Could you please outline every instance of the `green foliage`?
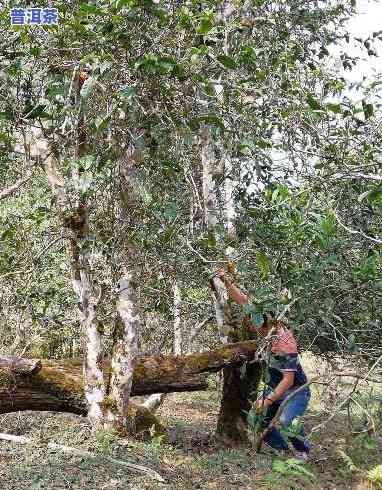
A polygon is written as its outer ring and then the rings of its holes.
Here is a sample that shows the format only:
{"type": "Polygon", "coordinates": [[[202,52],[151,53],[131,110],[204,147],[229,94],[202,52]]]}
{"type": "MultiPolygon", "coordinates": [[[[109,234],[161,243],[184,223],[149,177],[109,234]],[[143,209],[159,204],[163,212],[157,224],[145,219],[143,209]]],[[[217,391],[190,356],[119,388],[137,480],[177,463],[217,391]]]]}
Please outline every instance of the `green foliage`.
{"type": "Polygon", "coordinates": [[[264,477],[263,481],[268,488],[275,489],[280,488],[280,485],[285,486],[288,488],[296,490],[307,484],[312,484],[316,479],[315,475],[307,469],[302,461],[293,458],[284,460],[274,459],[272,466],[272,472],[264,477]]]}
{"type": "MultiPolygon", "coordinates": [[[[182,284],[185,321],[197,324],[212,311],[206,280],[230,244],[239,255],[238,282],[253,289],[252,322],[261,325],[261,312],[270,306],[280,312],[291,304],[290,319],[301,343],[314,349],[374,353],[381,341],[376,316],[381,307],[378,279],[382,269],[378,247],[364,236],[381,237],[381,188],[361,174],[375,174],[380,156],[379,100],[380,80],[368,80],[359,103],[351,100],[345,78],[339,77],[329,46],[346,37],[345,19],[352,14],[352,5],[334,2],[313,9],[310,1],[282,2],[276,7],[262,0],[245,7],[238,1],[228,21],[222,20],[215,2],[157,3],[151,1],[119,0],[109,3],[56,4],[61,14],[59,26],[38,28],[44,35],[35,37],[30,27],[4,28],[0,93],[0,188],[7,188],[33,168],[36,174],[10,199],[0,201],[0,276],[5,296],[2,329],[9,345],[12,340],[13,311],[28,313],[36,351],[57,356],[72,352],[78,332],[78,311],[70,281],[70,269],[57,202],[47,182],[43,163],[24,158],[22,141],[13,151],[18,132],[42,125],[57,156],[70,204],[63,214],[68,217],[81,199],[89,209],[89,235],[82,245],[91,255],[91,276],[103,288],[105,298],[97,308],[102,324],[112,324],[118,274],[127,240],[137,247],[143,312],[156,312],[158,333],[147,319],[147,343],[156,336],[172,339],[163,333],[172,326],[170,281],[176,276],[182,284]],[[224,169],[219,169],[213,179],[216,192],[216,230],[207,230],[204,221],[200,133],[205,124],[212,130],[215,163],[231,157],[237,235],[234,240],[226,234],[224,169]],[[119,163],[132,142],[138,152],[136,199],[130,200],[128,218],[121,220],[119,207],[120,183],[119,163]],[[86,158],[76,158],[79,111],[85,112],[87,139],[86,158]],[[79,65],[90,74],[78,95],[75,89],[75,70],[79,65]],[[289,287],[288,301],[280,301],[280,288],[289,287]],[[355,233],[349,233],[337,221],[336,215],[355,233]],[[370,333],[363,333],[370,321],[374,326],[370,333]],[[164,279],[157,281],[160,270],[164,279]]],[[[217,341],[215,330],[201,334],[201,349],[217,341]]],[[[338,60],[347,69],[354,67],[351,56],[344,52],[338,60]]],[[[361,43],[370,52],[381,33],[361,43]]],[[[10,12],[0,13],[3,22],[10,12]]]]}
{"type": "Polygon", "coordinates": [[[95,447],[101,452],[106,455],[111,455],[116,447],[118,440],[118,436],[117,431],[110,430],[108,431],[97,431],[95,434],[95,441],[96,439],[95,447]]]}
{"type": "Polygon", "coordinates": [[[379,465],[367,471],[366,476],[367,479],[375,485],[375,488],[382,488],[382,464],[379,465]]]}

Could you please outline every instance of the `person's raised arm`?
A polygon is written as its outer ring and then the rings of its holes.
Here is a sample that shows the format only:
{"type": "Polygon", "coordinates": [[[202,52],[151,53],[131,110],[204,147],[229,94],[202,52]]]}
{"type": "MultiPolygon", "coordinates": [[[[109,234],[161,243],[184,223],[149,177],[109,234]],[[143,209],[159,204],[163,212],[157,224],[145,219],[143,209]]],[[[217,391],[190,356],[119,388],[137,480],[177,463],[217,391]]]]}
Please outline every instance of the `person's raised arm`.
{"type": "Polygon", "coordinates": [[[229,280],[225,275],[223,271],[219,271],[218,274],[219,277],[227,288],[230,298],[234,301],[241,305],[248,303],[248,298],[239,288],[232,284],[229,280]]]}

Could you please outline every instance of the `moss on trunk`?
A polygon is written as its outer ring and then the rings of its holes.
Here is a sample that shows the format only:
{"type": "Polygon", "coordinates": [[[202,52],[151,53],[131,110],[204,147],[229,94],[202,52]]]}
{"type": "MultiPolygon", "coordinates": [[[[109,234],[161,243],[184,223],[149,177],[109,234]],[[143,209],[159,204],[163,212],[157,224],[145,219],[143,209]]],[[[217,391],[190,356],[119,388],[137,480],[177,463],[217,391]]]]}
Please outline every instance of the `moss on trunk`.
{"type": "MultiPolygon", "coordinates": [[[[43,360],[40,371],[21,374],[9,374],[9,366],[5,363],[2,368],[3,376],[0,375],[0,413],[27,410],[46,410],[86,414],[86,406],[83,385],[83,359],[69,359],[67,360],[43,360]]],[[[235,344],[226,344],[214,350],[185,356],[150,356],[138,358],[133,377],[132,394],[138,396],[152,393],[201,390],[207,388],[207,383],[201,373],[215,372],[228,366],[240,366],[244,362],[253,358],[257,345],[253,342],[240,342],[235,344]]],[[[247,406],[244,402],[250,389],[240,381],[239,370],[235,368],[227,381],[223,401],[228,411],[240,411],[247,406]],[[237,405],[239,397],[244,400],[237,405]]],[[[146,410],[135,409],[131,403],[131,410],[135,410],[135,415],[131,420],[131,427],[138,431],[145,430],[155,424],[160,432],[160,423],[146,410]]],[[[221,427],[228,427],[230,423],[227,417],[222,417],[221,427]]],[[[109,363],[105,362],[106,374],[109,369],[109,363]]]]}

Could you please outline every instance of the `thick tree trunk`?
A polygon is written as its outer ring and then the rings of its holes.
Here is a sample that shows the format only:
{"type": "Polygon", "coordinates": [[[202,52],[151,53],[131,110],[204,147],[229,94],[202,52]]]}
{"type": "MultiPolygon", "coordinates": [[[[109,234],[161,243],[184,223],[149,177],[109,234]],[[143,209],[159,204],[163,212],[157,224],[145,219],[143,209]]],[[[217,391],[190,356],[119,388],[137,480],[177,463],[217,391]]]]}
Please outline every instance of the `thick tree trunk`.
{"type": "MultiPolygon", "coordinates": [[[[52,148],[40,129],[32,128],[31,133],[31,155],[38,156],[43,160],[48,181],[57,200],[58,211],[66,234],[69,234],[68,247],[73,288],[78,300],[79,313],[82,330],[85,337],[86,353],[83,371],[85,382],[85,393],[88,404],[88,413],[89,419],[95,428],[102,428],[104,415],[102,410],[105,394],[105,388],[102,364],[103,356],[102,341],[96,312],[99,296],[95,290],[90,272],[88,242],[89,234],[87,205],[80,191],[80,177],[77,167],[73,167],[70,184],[76,189],[75,203],[68,196],[64,178],[59,169],[58,161],[52,148]]],[[[75,101],[78,110],[77,133],[74,156],[76,160],[84,157],[86,153],[86,135],[84,113],[80,103],[81,91],[86,76],[82,71],[77,79],[75,101]]]]}
{"type": "MultiPolygon", "coordinates": [[[[57,361],[49,360],[42,361],[42,367],[35,361],[11,357],[0,357],[0,413],[27,410],[45,410],[69,412],[85,414],[87,410],[84,393],[82,370],[82,359],[57,361]]],[[[201,373],[215,372],[227,366],[237,366],[248,360],[253,359],[256,351],[256,344],[251,341],[221,346],[215,350],[183,356],[152,356],[137,358],[132,383],[131,396],[137,396],[163,392],[191,391],[207,389],[207,384],[201,373]]],[[[109,363],[105,362],[105,370],[109,372],[109,363]]]]}
{"type": "Polygon", "coordinates": [[[226,329],[227,325],[226,318],[226,313],[228,306],[227,302],[229,297],[227,289],[224,284],[220,278],[216,276],[211,279],[212,294],[215,312],[216,322],[218,326],[220,342],[228,344],[229,340],[226,329]]]}
{"type": "MultiPolygon", "coordinates": [[[[242,367],[230,366],[223,369],[223,384],[221,404],[216,431],[218,438],[225,442],[229,440],[236,441],[242,441],[247,439],[246,431],[244,431],[246,416],[245,411],[248,411],[250,407],[250,398],[253,398],[252,392],[256,391],[260,378],[260,366],[257,364],[247,364],[242,367]]],[[[227,339],[232,340],[231,338],[225,337],[226,333],[224,331],[229,325],[230,320],[226,295],[226,289],[220,280],[216,277],[211,280],[211,285],[213,289],[216,315],[220,325],[221,338],[223,342],[227,339]]]]}
{"type": "MultiPolygon", "coordinates": [[[[76,205],[76,212],[79,216],[81,224],[77,227],[71,218],[70,224],[69,255],[71,260],[72,278],[73,288],[77,296],[81,324],[85,334],[86,357],[83,369],[84,377],[85,394],[88,406],[88,417],[94,428],[99,429],[104,428],[104,413],[103,406],[105,399],[105,388],[103,366],[103,346],[96,309],[99,301],[94,288],[89,265],[89,234],[88,207],[80,191],[80,176],[77,166],[73,166],[72,181],[78,189],[78,195],[76,205]]],[[[75,153],[75,159],[81,159],[87,154],[87,139],[84,108],[81,98],[81,92],[84,84],[88,77],[85,72],[80,72],[77,81],[76,105],[78,109],[77,138],[75,153]]]]}
{"type": "MultiPolygon", "coordinates": [[[[242,441],[247,439],[245,411],[249,411],[251,392],[256,391],[259,380],[259,365],[247,364],[241,368],[235,367],[228,367],[223,370],[223,384],[221,404],[216,433],[218,437],[224,440],[242,441]]],[[[225,176],[224,186],[225,202],[224,211],[227,236],[230,240],[237,240],[235,221],[236,216],[234,198],[234,169],[232,164],[231,145],[227,140],[221,150],[222,160],[225,176]]],[[[228,327],[231,312],[225,299],[227,295],[224,291],[224,286],[215,278],[214,299],[217,321],[225,324],[220,327],[220,331],[224,331],[224,326],[228,327]],[[224,312],[224,319],[220,319],[224,312]]],[[[218,6],[217,21],[226,27],[232,15],[237,8],[232,0],[222,0],[218,6]]],[[[230,47],[231,29],[225,28],[223,49],[225,55],[230,55],[230,47]]],[[[235,250],[229,246],[226,250],[227,258],[232,259],[235,250]]],[[[223,90],[221,90],[219,98],[221,103],[224,103],[223,90]]],[[[228,341],[233,342],[232,338],[228,337],[228,341]]]]}
{"type": "Polygon", "coordinates": [[[115,340],[112,355],[111,365],[110,390],[106,399],[107,403],[107,417],[110,427],[116,426],[121,427],[125,427],[127,423],[129,400],[131,392],[135,360],[137,353],[137,341],[136,334],[139,321],[136,297],[136,284],[133,280],[132,274],[126,270],[124,275],[120,278],[120,292],[117,306],[118,318],[117,322],[119,327],[115,333],[115,340]]]}
{"type": "Polygon", "coordinates": [[[240,367],[230,367],[224,368],[223,373],[224,380],[221,405],[218,420],[216,432],[218,438],[225,442],[234,441],[247,441],[246,422],[246,413],[251,409],[251,401],[255,395],[261,375],[261,365],[257,362],[240,367]]]}

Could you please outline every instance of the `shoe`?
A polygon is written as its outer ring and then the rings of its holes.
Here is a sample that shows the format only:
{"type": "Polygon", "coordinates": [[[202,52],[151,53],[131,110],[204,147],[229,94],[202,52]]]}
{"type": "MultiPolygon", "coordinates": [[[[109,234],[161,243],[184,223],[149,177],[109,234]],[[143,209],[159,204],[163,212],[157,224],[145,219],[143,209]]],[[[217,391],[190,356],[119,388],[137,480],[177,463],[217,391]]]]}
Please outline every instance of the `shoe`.
{"type": "Polygon", "coordinates": [[[295,459],[297,459],[301,461],[307,462],[309,459],[309,453],[308,453],[304,451],[296,451],[294,454],[295,459]]]}

